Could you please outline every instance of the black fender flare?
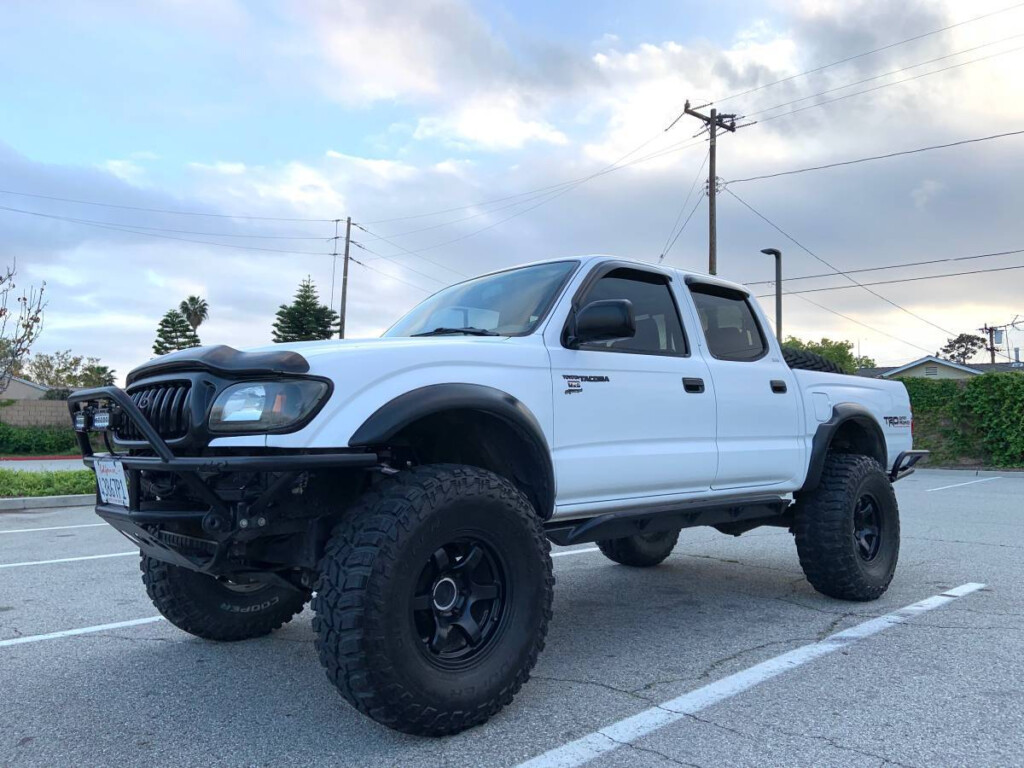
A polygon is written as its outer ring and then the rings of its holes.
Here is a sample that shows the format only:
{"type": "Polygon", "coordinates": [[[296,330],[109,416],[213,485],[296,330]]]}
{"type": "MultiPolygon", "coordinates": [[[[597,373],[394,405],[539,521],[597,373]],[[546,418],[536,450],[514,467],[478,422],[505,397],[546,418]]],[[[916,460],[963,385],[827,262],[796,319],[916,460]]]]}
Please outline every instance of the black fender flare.
{"type": "Polygon", "coordinates": [[[425,417],[448,411],[474,411],[496,417],[511,427],[529,443],[541,472],[541,477],[536,477],[538,512],[545,520],[554,512],[555,478],[550,448],[540,424],[534,415],[521,401],[504,391],[484,385],[463,383],[447,383],[421,387],[402,394],[381,406],[362,423],[349,440],[350,447],[365,447],[385,445],[406,427],[425,417]]]}
{"type": "Polygon", "coordinates": [[[853,403],[840,403],[834,405],[831,417],[819,425],[812,440],[812,445],[806,479],[799,492],[808,492],[818,487],[829,449],[836,434],[843,425],[852,422],[863,428],[871,441],[868,455],[877,460],[884,469],[887,462],[887,446],[882,428],[869,410],[861,405],[853,403]]]}

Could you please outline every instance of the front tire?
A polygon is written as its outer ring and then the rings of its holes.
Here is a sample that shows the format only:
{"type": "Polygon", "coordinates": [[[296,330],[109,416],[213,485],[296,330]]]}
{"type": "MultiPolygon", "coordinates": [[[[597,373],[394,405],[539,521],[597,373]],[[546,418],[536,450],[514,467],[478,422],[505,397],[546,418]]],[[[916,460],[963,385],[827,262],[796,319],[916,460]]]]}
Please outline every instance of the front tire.
{"type": "Polygon", "coordinates": [[[834,598],[855,601],[875,600],[886,591],[893,577],[898,560],[900,537],[898,506],[891,482],[879,464],[872,458],[860,455],[833,454],[827,458],[819,486],[815,490],[799,499],[794,509],[794,530],[800,563],[808,580],[817,591],[834,598]]]}
{"type": "Polygon", "coordinates": [[[535,510],[518,490],[497,475],[471,466],[433,465],[402,472],[366,494],[335,528],[322,560],[313,603],[316,644],[322,665],[342,696],[359,711],[396,730],[418,735],[437,736],[451,734],[482,723],[510,702],[527,678],[543,646],[551,611],[553,579],[548,543],[535,510]]]}
{"type": "Polygon", "coordinates": [[[309,598],[308,593],[268,584],[235,584],[219,581],[213,577],[143,556],[140,565],[142,576],[148,595],[157,609],[168,621],[184,631],[202,638],[217,641],[237,641],[266,635],[283,625],[300,612],[309,598]]]}
{"type": "Polygon", "coordinates": [[[613,539],[600,540],[596,542],[601,552],[609,559],[617,563],[633,567],[651,567],[660,564],[671,554],[678,540],[680,529],[613,539]]]}

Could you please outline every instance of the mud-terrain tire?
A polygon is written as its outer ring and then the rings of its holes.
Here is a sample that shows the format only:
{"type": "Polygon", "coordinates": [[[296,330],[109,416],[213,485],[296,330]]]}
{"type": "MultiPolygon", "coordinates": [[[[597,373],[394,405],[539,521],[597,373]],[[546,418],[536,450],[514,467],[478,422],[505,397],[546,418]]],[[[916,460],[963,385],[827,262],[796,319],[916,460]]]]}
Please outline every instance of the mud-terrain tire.
{"type": "Polygon", "coordinates": [[[651,567],[660,564],[671,554],[678,540],[680,529],[644,535],[637,535],[614,539],[600,540],[596,542],[601,552],[609,559],[620,564],[633,567],[651,567]]]}
{"type": "Polygon", "coordinates": [[[527,498],[505,479],[479,468],[455,465],[429,465],[404,471],[380,483],[361,497],[334,529],[321,562],[313,602],[316,645],[322,665],[342,696],[360,712],[393,729],[416,735],[437,736],[452,734],[482,723],[510,702],[528,677],[544,645],[551,609],[554,582],[549,545],[538,516],[527,498]]]}
{"type": "Polygon", "coordinates": [[[273,585],[235,585],[219,581],[210,576],[163,562],[143,555],[140,566],[147,593],[158,611],[172,624],[186,632],[205,639],[219,641],[237,641],[263,636],[280,627],[300,612],[309,598],[309,594],[273,585]]]}
{"type": "Polygon", "coordinates": [[[799,498],[794,509],[794,531],[800,563],[808,580],[817,591],[834,598],[855,601],[875,600],[884,593],[892,580],[898,559],[900,540],[898,505],[890,480],[882,468],[874,459],[861,455],[831,454],[826,460],[819,486],[813,491],[799,498]]]}
{"type": "Polygon", "coordinates": [[[783,357],[787,365],[792,369],[845,374],[843,369],[835,363],[816,353],[784,346],[782,348],[783,357]]]}

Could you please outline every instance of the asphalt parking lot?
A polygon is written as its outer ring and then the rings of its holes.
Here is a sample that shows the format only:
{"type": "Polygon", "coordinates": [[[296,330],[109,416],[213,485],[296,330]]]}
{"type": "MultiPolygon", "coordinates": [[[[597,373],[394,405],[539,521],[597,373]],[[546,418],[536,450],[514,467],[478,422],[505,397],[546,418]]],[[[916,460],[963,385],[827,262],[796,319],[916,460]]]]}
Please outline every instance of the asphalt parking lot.
{"type": "Polygon", "coordinates": [[[557,552],[555,617],[536,672],[513,704],[484,726],[448,739],[432,740],[404,736],[377,725],[348,707],[328,682],[314,654],[309,610],[270,638],[218,645],[190,637],[158,619],[140,583],[137,552],[84,508],[0,514],[0,766],[216,765],[221,766],[514,766],[534,758],[534,766],[596,766],[991,766],[1024,765],[1024,509],[1024,474],[923,470],[897,484],[903,524],[901,563],[890,591],[874,604],[845,603],[820,596],[803,580],[790,534],[767,527],[734,539],[705,528],[683,531],[676,551],[662,567],[638,571],[610,563],[589,545],[557,552]]]}

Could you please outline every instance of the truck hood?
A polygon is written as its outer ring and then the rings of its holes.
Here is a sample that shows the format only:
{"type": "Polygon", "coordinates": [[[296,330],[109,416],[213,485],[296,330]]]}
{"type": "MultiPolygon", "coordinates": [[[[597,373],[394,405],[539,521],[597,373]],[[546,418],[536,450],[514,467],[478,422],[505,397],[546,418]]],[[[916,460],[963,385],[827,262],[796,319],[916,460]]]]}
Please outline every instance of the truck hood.
{"type": "Polygon", "coordinates": [[[393,350],[422,348],[436,352],[439,347],[465,344],[505,342],[510,337],[448,336],[442,337],[394,337],[371,339],[284,343],[240,350],[224,345],[190,348],[155,358],[133,369],[126,377],[127,385],[150,376],[178,371],[206,370],[228,376],[265,374],[269,373],[302,374],[311,372],[316,365],[310,362],[325,359],[350,359],[349,355],[387,349],[393,350]]]}

